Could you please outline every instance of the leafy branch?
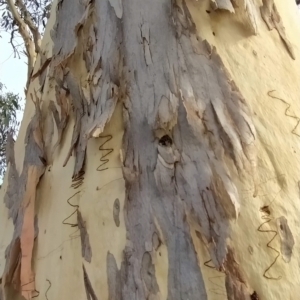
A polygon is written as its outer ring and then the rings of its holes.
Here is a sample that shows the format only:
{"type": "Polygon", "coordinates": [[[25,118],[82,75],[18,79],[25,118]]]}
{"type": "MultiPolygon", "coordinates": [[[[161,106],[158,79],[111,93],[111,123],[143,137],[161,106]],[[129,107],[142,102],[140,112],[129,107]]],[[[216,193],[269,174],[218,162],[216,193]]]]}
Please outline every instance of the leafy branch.
{"type": "Polygon", "coordinates": [[[27,57],[28,68],[26,89],[28,87],[29,81],[31,76],[36,58],[37,55],[40,51],[41,42],[47,19],[49,18],[50,9],[51,9],[52,0],[0,0],[0,11],[1,15],[0,20],[0,27],[6,31],[10,32],[11,36],[10,42],[13,48],[14,55],[20,57],[18,50],[14,43],[16,33],[20,34],[24,42],[25,50],[24,52],[27,57]]]}

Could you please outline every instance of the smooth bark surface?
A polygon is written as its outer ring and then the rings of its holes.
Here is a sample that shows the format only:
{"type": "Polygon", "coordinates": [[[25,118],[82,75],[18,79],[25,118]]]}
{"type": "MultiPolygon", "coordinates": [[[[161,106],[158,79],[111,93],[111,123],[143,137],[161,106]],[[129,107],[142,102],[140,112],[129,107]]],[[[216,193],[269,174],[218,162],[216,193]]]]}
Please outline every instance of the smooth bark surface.
{"type": "Polygon", "coordinates": [[[300,30],[295,3],[291,0],[284,4],[278,1],[177,1],[97,0],[93,1],[65,0],[54,6],[42,46],[44,55],[38,58],[28,92],[28,99],[20,133],[14,147],[12,140],[8,152],[9,169],[1,192],[4,200],[0,207],[2,292],[3,299],[57,299],[129,299],[208,300],[295,299],[300,291],[298,229],[300,159],[297,153],[300,145],[299,118],[300,112],[300,88],[295,79],[300,78],[299,51],[300,30]]]}

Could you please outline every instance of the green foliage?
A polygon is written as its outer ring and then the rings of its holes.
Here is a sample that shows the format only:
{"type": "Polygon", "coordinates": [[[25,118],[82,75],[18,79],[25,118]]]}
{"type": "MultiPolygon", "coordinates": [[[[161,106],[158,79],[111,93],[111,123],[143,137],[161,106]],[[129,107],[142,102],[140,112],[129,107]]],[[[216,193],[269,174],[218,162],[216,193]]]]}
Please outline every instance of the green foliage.
{"type": "MultiPolygon", "coordinates": [[[[38,28],[42,28],[41,32],[43,31],[51,8],[52,0],[21,0],[22,3],[27,11],[21,10],[17,0],[15,4],[20,14],[21,18],[24,18],[24,14],[29,14],[31,19],[38,28]]],[[[17,27],[16,23],[13,19],[12,15],[8,8],[7,4],[7,0],[0,0],[0,22],[1,28],[11,32],[13,31],[17,31],[17,27]]]]}
{"type": "Polygon", "coordinates": [[[4,173],[6,169],[6,147],[8,134],[15,136],[19,127],[19,122],[17,122],[17,111],[21,109],[20,102],[21,98],[16,94],[11,93],[5,91],[5,86],[0,82],[0,177],[2,178],[4,173]]]}
{"type": "MultiPolygon", "coordinates": [[[[51,7],[53,0],[0,0],[0,29],[10,33],[11,36],[10,41],[14,52],[14,56],[20,58],[20,54],[19,51],[21,46],[21,50],[24,50],[24,45],[19,45],[15,45],[15,40],[18,35],[19,31],[19,27],[18,22],[14,18],[12,13],[9,9],[8,1],[12,1],[13,2],[17,13],[24,22],[26,29],[33,39],[34,34],[28,25],[30,23],[37,27],[36,28],[40,35],[43,36],[46,24],[50,14],[51,7]]],[[[26,50],[25,53],[27,55],[26,50]]]]}

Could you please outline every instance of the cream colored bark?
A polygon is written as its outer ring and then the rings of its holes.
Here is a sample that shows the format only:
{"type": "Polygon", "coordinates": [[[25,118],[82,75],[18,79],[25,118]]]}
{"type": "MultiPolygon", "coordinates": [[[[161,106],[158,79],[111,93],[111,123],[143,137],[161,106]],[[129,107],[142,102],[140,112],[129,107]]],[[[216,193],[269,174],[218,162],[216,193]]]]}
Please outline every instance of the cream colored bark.
{"type": "Polygon", "coordinates": [[[300,292],[299,230],[300,194],[300,136],[299,121],[300,35],[299,16],[294,1],[265,1],[263,10],[261,1],[123,1],[71,1],[63,0],[52,12],[42,46],[48,60],[44,56],[37,61],[33,78],[28,90],[28,98],[20,132],[13,149],[10,142],[8,157],[10,164],[1,192],[0,217],[0,271],[2,275],[2,299],[32,299],[112,299],[160,299],[259,300],[282,299],[297,300],[300,292]]]}

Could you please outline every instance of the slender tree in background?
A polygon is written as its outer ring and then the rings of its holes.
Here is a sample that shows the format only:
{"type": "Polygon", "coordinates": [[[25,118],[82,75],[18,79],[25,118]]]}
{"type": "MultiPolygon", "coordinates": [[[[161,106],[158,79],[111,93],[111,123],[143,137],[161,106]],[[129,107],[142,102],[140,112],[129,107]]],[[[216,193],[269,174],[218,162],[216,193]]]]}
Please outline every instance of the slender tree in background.
{"type": "Polygon", "coordinates": [[[16,94],[9,92],[5,92],[5,86],[0,82],[0,177],[2,178],[4,174],[6,167],[6,148],[8,136],[9,134],[13,136],[15,135],[18,129],[19,125],[17,121],[16,114],[19,109],[20,111],[20,97],[16,94]]]}
{"type": "Polygon", "coordinates": [[[16,144],[9,138],[7,156],[9,169],[1,190],[3,198],[0,208],[0,234],[1,298],[6,299],[94,299],[242,300],[297,299],[300,289],[299,247],[298,228],[300,173],[299,149],[300,143],[300,87],[297,80],[300,76],[300,37],[299,15],[294,1],[252,0],[185,0],[124,1],[118,0],[61,0],[54,3],[36,62],[30,76],[24,118],[16,144]]]}

